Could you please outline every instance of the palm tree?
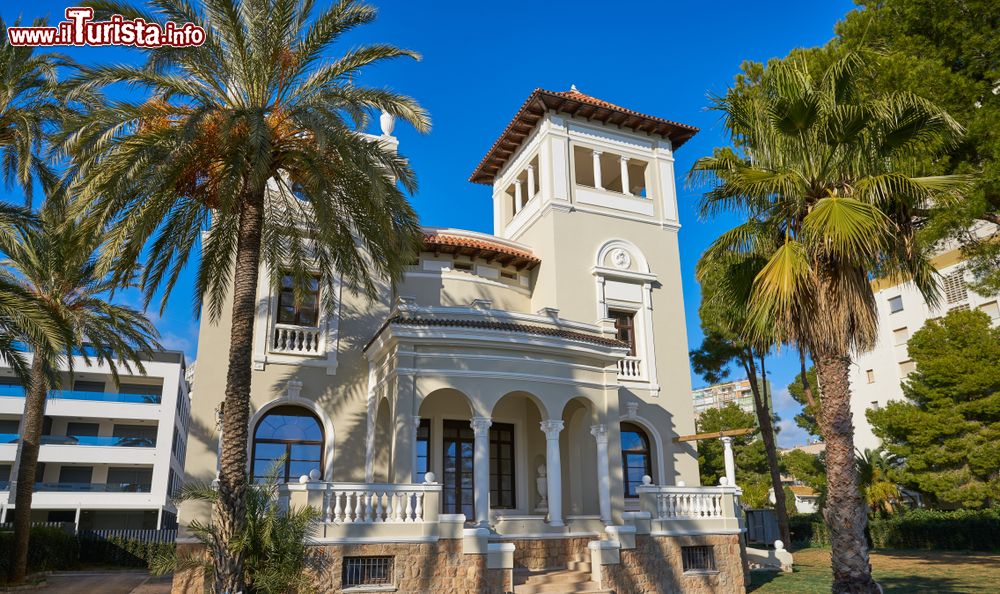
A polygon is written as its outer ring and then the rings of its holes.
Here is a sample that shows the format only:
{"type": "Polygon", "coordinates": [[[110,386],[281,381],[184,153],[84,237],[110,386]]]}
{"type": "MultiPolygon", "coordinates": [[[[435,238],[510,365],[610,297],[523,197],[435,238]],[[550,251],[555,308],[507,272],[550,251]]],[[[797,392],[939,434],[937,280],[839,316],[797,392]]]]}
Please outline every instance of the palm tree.
{"type": "Polygon", "coordinates": [[[893,513],[895,506],[900,500],[900,492],[898,486],[888,477],[892,458],[880,447],[856,452],[856,464],[862,497],[871,512],[879,512],[887,514],[893,513]]]}
{"type": "Polygon", "coordinates": [[[32,354],[16,461],[14,558],[9,579],[16,584],[26,576],[32,499],[47,392],[58,383],[60,362],[67,361],[72,369],[72,356],[81,356],[88,365],[93,359],[99,364],[107,364],[117,384],[119,365],[128,372],[145,373],[141,360],[144,354],[158,348],[155,328],[141,313],[129,307],[107,303],[106,294],[117,286],[118,280],[112,276],[98,273],[96,252],[101,242],[91,229],[67,218],[65,209],[57,198],[49,198],[40,210],[38,227],[23,229],[18,240],[5,247],[7,258],[0,262],[0,284],[16,287],[64,330],[61,341],[41,341],[29,334],[19,337],[30,347],[32,354]]]}
{"type": "MultiPolygon", "coordinates": [[[[6,23],[0,18],[0,33],[2,37],[0,48],[0,136],[0,171],[8,188],[15,182],[21,188],[29,205],[32,199],[34,180],[40,180],[45,187],[51,184],[53,177],[43,158],[46,128],[60,116],[61,104],[57,99],[58,68],[72,65],[66,58],[52,53],[36,54],[33,47],[11,45],[8,40],[6,23]]],[[[33,25],[44,26],[44,20],[38,20],[33,25]]]]}
{"type": "Polygon", "coordinates": [[[344,32],[375,20],[375,8],[354,0],[341,0],[319,11],[310,0],[211,0],[200,9],[183,0],[159,0],[153,12],[111,2],[94,3],[101,11],[154,22],[192,22],[206,29],[204,46],[151,52],[144,67],[112,66],[91,69],[75,82],[92,87],[122,83],[149,89],[149,100],[117,102],[68,124],[61,147],[74,157],[72,176],[92,220],[109,226],[104,265],[125,275],[147,247],[149,261],[141,279],[148,303],[159,289],[167,297],[199,239],[203,240],[195,290],[213,323],[231,298],[231,340],[223,412],[220,472],[213,521],[220,536],[212,550],[216,592],[237,592],[243,590],[243,553],[231,544],[243,531],[254,315],[259,270],[266,266],[274,283],[290,274],[299,293],[316,274],[327,289],[339,278],[372,297],[399,274],[420,243],[419,224],[404,192],[415,190],[415,179],[406,162],[376,139],[359,133],[377,110],[406,121],[422,132],[430,127],[428,117],[414,100],[385,89],[355,85],[365,67],[400,57],[418,57],[412,52],[383,44],[360,46],[332,59],[325,54],[344,32]]]}
{"type": "Polygon", "coordinates": [[[870,279],[874,276],[909,278],[932,304],[937,298],[935,275],[913,225],[915,210],[930,203],[954,200],[969,180],[953,176],[919,177],[915,164],[956,139],[961,128],[934,104],[908,93],[866,96],[865,78],[870,72],[868,58],[855,52],[838,56],[818,79],[811,76],[806,65],[795,57],[772,63],[714,101],[736,145],[698,160],[693,172],[716,183],[702,199],[701,210],[706,215],[728,210],[742,214],[747,221],[722,235],[710,247],[704,258],[761,258],[766,262],[753,279],[748,310],[748,328],[757,336],[786,335],[809,354],[816,365],[821,395],[819,422],[826,449],[828,488],[825,516],[830,529],[835,592],[875,592],[865,538],[866,515],[855,468],[848,370],[852,353],[873,347],[878,317],[870,279]]]}
{"type": "Polygon", "coordinates": [[[718,257],[710,259],[702,258],[697,265],[697,278],[702,288],[702,303],[698,313],[706,337],[701,348],[691,353],[692,367],[709,382],[714,383],[722,380],[727,373],[729,364],[734,361],[741,367],[750,383],[755,412],[767,460],[780,536],[784,542],[791,542],[789,522],[775,435],[773,408],[768,395],[765,362],[767,354],[782,341],[778,335],[762,336],[747,331],[747,305],[753,278],[764,262],[759,258],[724,259],[718,257]]]}

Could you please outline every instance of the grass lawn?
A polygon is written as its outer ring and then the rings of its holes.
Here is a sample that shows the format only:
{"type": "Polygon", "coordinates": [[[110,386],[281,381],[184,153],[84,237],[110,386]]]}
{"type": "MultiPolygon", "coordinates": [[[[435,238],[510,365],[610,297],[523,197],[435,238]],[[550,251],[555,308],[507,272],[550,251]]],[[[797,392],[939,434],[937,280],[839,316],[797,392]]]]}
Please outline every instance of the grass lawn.
{"type": "MultiPolygon", "coordinates": [[[[982,553],[967,553],[955,551],[916,551],[887,549],[873,552],[871,558],[875,578],[888,593],[974,593],[1000,591],[1000,554],[982,553]]],[[[832,580],[828,548],[810,548],[794,551],[795,571],[791,574],[754,570],[749,591],[759,594],[796,594],[829,593],[832,580]]]]}

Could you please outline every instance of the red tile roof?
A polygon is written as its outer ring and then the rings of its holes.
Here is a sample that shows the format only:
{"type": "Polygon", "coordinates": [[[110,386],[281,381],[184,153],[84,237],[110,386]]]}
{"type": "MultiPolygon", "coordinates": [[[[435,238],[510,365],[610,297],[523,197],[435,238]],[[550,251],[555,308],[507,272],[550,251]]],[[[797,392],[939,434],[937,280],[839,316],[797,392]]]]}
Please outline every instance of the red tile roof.
{"type": "Polygon", "coordinates": [[[542,261],[528,250],[522,249],[483,237],[473,237],[457,234],[451,234],[443,230],[431,230],[424,230],[424,250],[442,253],[462,254],[475,258],[482,258],[499,262],[505,266],[513,266],[519,269],[532,269],[542,261]]]}
{"type": "Polygon", "coordinates": [[[496,175],[521,145],[544,115],[549,110],[614,124],[640,132],[659,135],[670,139],[675,150],[698,132],[698,128],[637,112],[585,94],[575,90],[558,92],[536,89],[527,99],[469,178],[474,183],[492,183],[496,175]]]}

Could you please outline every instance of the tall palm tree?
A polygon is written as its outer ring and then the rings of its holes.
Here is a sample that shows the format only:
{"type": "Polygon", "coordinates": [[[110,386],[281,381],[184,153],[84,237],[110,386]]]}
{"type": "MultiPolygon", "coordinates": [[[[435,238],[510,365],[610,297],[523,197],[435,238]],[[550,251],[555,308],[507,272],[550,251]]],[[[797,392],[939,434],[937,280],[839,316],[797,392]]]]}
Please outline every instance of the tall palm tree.
{"type": "Polygon", "coordinates": [[[158,347],[155,328],[142,313],[126,306],[107,303],[107,296],[120,282],[114,275],[100,273],[97,266],[97,251],[101,242],[89,227],[67,218],[65,207],[58,198],[49,198],[40,210],[38,227],[25,229],[18,240],[5,248],[7,258],[0,262],[0,283],[16,286],[65,330],[65,340],[56,345],[39,341],[30,335],[22,337],[32,352],[16,465],[15,506],[15,544],[14,561],[11,567],[11,582],[23,581],[26,573],[32,499],[47,392],[58,381],[60,364],[64,361],[72,366],[72,356],[80,356],[88,365],[92,362],[108,365],[114,381],[118,382],[119,366],[130,373],[144,373],[142,357],[158,347]]]}
{"type": "Polygon", "coordinates": [[[791,537],[785,494],[777,449],[773,410],[767,391],[765,360],[768,353],[783,341],[779,335],[762,336],[758,333],[749,332],[746,323],[748,301],[753,278],[764,263],[761,258],[702,258],[697,264],[697,278],[702,288],[702,303],[698,313],[706,336],[701,348],[691,353],[692,367],[711,383],[721,381],[727,372],[729,364],[735,361],[743,370],[750,383],[755,412],[767,460],[780,536],[783,541],[790,542],[791,537]]]}
{"type": "MultiPolygon", "coordinates": [[[[53,175],[45,161],[45,137],[48,126],[58,119],[62,106],[58,98],[58,68],[72,65],[66,58],[52,53],[36,53],[33,47],[11,45],[8,40],[6,23],[0,18],[0,121],[0,174],[8,188],[15,183],[21,188],[29,205],[33,195],[33,184],[37,179],[46,187],[53,182],[53,175]]],[[[32,23],[36,26],[44,26],[44,19],[32,23]]]]}
{"type": "Polygon", "coordinates": [[[701,211],[709,215],[726,209],[742,214],[747,221],[717,238],[704,257],[756,257],[766,261],[753,280],[748,311],[748,327],[763,337],[775,332],[792,337],[815,361],[822,396],[819,423],[826,446],[828,489],[825,516],[830,529],[835,592],[876,592],[865,539],[866,511],[859,493],[855,464],[848,373],[852,353],[870,349],[875,343],[878,317],[870,279],[874,276],[909,278],[932,304],[937,298],[936,274],[915,234],[913,212],[929,203],[956,199],[969,180],[957,177],[919,177],[916,159],[940,149],[960,135],[960,128],[948,115],[927,100],[905,93],[867,96],[864,82],[870,72],[868,58],[856,52],[838,56],[819,78],[811,76],[805,64],[794,58],[776,61],[714,101],[735,144],[697,161],[693,170],[716,184],[702,199],[701,211]]]}
{"type": "Polygon", "coordinates": [[[403,191],[414,191],[416,181],[406,162],[376,139],[359,133],[378,109],[423,131],[429,128],[429,117],[414,100],[385,89],[355,85],[367,66],[401,57],[418,57],[412,52],[381,43],[358,47],[333,58],[326,54],[346,31],[375,20],[375,8],[354,0],[341,0],[319,11],[311,0],[206,0],[200,8],[183,0],[158,0],[153,11],[111,2],[92,2],[100,11],[155,22],[194,22],[207,31],[204,46],[151,52],[144,67],[114,66],[93,68],[76,82],[92,86],[123,83],[149,90],[149,100],[117,102],[68,124],[62,148],[74,157],[74,181],[93,220],[110,226],[103,265],[125,273],[148,247],[148,264],[142,276],[147,302],[162,288],[165,300],[199,239],[203,239],[195,291],[214,323],[231,298],[231,339],[223,412],[219,494],[212,511],[217,537],[212,548],[216,592],[242,591],[244,552],[236,545],[245,521],[247,451],[254,315],[259,269],[264,265],[275,283],[290,274],[299,293],[317,273],[329,289],[337,277],[373,297],[385,281],[397,279],[420,241],[418,220],[403,191]]]}

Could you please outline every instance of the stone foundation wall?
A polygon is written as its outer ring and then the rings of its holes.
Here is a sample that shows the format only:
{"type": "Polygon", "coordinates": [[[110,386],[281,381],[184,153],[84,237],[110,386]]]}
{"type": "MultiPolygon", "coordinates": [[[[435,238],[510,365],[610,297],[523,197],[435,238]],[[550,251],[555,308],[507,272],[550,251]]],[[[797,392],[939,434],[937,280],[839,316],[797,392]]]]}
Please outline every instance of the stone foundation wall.
{"type": "MultiPolygon", "coordinates": [[[[487,569],[487,555],[462,554],[462,540],[439,540],[435,543],[387,544],[318,545],[313,548],[309,571],[314,574],[315,594],[332,594],[342,592],[342,570],[344,556],[394,556],[394,584],[397,592],[403,593],[466,594],[472,592],[487,594],[501,594],[512,591],[510,570],[487,569]]],[[[172,594],[205,594],[201,572],[188,571],[175,573],[172,594]]],[[[198,547],[198,545],[180,545],[187,547],[198,547]]]]}
{"type": "Polygon", "coordinates": [[[589,561],[588,543],[595,538],[533,539],[504,539],[503,542],[515,543],[514,564],[515,569],[525,568],[530,570],[553,569],[564,569],[569,561],[589,561]]]}
{"type": "Polygon", "coordinates": [[[748,582],[741,541],[737,535],[672,536],[667,537],[636,535],[636,548],[620,551],[621,564],[602,566],[602,587],[614,590],[616,594],[730,594],[743,593],[748,582]],[[681,546],[713,546],[716,571],[704,573],[683,573],[681,546]]]}

